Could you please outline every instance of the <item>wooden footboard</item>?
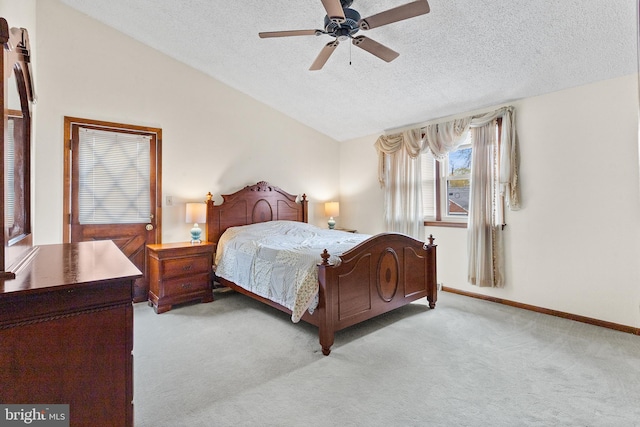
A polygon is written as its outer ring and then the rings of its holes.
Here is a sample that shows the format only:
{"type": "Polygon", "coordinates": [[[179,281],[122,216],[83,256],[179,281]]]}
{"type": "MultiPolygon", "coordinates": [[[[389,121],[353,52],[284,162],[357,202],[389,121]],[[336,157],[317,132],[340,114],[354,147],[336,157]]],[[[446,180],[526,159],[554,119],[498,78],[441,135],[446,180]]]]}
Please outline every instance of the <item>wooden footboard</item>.
{"type": "Polygon", "coordinates": [[[402,234],[385,233],[374,236],[340,256],[341,262],[335,265],[328,262],[329,254],[325,252],[322,256],[323,261],[319,266],[320,301],[317,310],[320,343],[324,354],[329,355],[335,332],[405,305],[422,297],[426,297],[430,308],[434,308],[437,300],[436,247],[433,236],[429,236],[429,244],[424,243],[402,234]]]}

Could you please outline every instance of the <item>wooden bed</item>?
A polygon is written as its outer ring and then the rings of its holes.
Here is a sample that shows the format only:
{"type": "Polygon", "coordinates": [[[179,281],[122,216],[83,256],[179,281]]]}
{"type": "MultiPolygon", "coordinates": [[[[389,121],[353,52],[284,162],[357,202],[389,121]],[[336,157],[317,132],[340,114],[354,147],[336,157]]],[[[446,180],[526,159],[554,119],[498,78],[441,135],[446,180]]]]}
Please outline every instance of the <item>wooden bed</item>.
{"type": "MultiPolygon", "coordinates": [[[[328,263],[329,253],[318,254],[319,303],[313,314],[306,313],[301,319],[318,327],[320,344],[324,355],[328,355],[333,344],[335,332],[405,305],[420,298],[426,297],[430,308],[435,308],[437,297],[436,264],[436,246],[431,235],[427,244],[404,235],[393,233],[384,233],[371,237],[340,256],[341,261],[338,266],[328,263]]],[[[207,241],[217,243],[225,230],[230,227],[275,220],[284,220],[308,222],[308,202],[305,194],[299,198],[263,181],[228,195],[223,195],[223,204],[215,205],[209,192],[207,199],[207,241]]],[[[226,286],[290,314],[290,309],[248,291],[224,278],[218,278],[221,285],[226,286]]]]}

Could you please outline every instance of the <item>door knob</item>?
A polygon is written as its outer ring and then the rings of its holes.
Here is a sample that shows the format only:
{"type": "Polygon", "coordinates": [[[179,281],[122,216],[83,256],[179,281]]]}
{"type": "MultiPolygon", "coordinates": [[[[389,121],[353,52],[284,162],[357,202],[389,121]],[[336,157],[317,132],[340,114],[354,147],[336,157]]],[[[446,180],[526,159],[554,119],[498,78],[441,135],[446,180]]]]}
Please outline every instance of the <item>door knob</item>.
{"type": "Polygon", "coordinates": [[[146,226],[146,230],[149,231],[150,231],[154,229],[154,226],[151,224],[147,224],[146,226]]]}

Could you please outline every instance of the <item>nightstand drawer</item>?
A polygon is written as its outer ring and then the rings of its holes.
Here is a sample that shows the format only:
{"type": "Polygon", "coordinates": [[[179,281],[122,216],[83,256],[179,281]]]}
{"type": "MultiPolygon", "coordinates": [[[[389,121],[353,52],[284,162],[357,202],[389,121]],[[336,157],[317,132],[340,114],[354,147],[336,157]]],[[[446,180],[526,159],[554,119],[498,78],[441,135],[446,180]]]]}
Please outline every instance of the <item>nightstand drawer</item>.
{"type": "Polygon", "coordinates": [[[211,289],[210,276],[207,272],[202,274],[186,276],[172,279],[164,281],[164,296],[168,297],[178,295],[187,294],[191,292],[196,292],[211,289]]]}
{"type": "Polygon", "coordinates": [[[190,275],[200,273],[209,273],[212,267],[210,257],[205,255],[203,256],[197,256],[162,260],[161,265],[162,275],[165,279],[180,276],[187,274],[190,275]]]}

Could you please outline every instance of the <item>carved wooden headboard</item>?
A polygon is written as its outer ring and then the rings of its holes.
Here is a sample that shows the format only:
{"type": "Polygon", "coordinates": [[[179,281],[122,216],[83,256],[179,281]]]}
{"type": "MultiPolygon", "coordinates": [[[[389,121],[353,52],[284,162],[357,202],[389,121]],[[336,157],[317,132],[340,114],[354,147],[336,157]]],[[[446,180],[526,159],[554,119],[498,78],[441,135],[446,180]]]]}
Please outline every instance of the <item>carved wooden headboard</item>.
{"type": "Polygon", "coordinates": [[[300,202],[296,201],[297,196],[285,192],[279,188],[263,181],[254,185],[248,186],[230,195],[222,195],[223,203],[215,206],[210,192],[207,197],[207,241],[217,243],[223,232],[230,227],[244,225],[275,220],[287,220],[303,222],[308,222],[308,202],[304,193],[301,197],[300,202]]]}

